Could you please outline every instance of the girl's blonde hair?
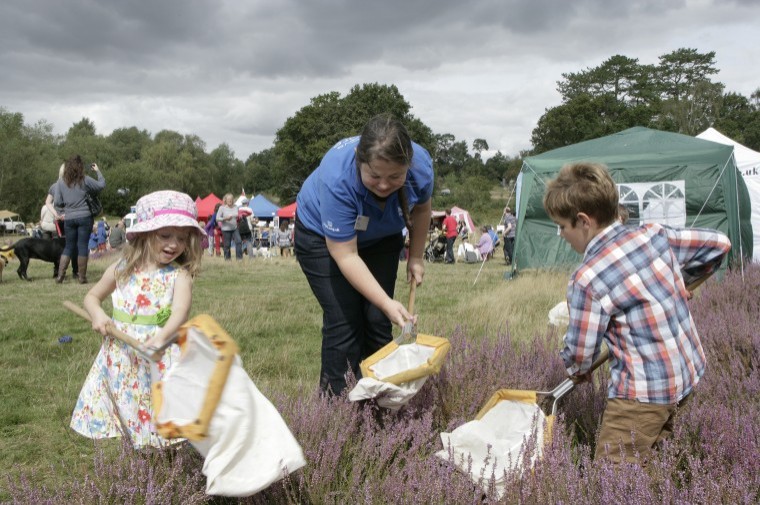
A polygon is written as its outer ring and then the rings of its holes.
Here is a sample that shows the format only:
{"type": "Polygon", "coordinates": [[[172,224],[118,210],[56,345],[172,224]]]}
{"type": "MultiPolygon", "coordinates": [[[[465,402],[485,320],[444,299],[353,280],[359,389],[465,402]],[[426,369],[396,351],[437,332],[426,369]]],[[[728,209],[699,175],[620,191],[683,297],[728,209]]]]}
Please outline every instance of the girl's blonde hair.
{"type": "MultiPolygon", "coordinates": [[[[121,283],[127,282],[137,269],[146,262],[158,263],[158,257],[156,253],[158,246],[158,230],[136,234],[128,244],[123,253],[124,266],[115,272],[116,280],[121,283]]],[[[200,235],[191,229],[188,235],[188,240],[184,251],[174,262],[184,269],[194,278],[199,274],[203,255],[201,247],[200,235]]]]}

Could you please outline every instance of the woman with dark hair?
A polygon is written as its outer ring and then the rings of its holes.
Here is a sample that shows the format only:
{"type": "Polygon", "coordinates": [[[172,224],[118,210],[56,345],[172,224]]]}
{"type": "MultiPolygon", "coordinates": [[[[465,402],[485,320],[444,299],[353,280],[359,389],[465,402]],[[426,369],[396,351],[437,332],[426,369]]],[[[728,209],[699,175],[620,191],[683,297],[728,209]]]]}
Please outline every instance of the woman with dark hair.
{"type": "Polygon", "coordinates": [[[426,150],[412,141],[404,125],[387,114],[371,118],[359,136],[341,140],[328,151],[317,168],[305,181],[298,195],[295,237],[295,253],[312,290],[323,309],[323,317],[320,389],[337,396],[346,388],[345,375],[349,368],[360,378],[359,362],[391,341],[391,323],[401,326],[413,318],[403,304],[393,299],[401,249],[404,244],[402,229],[408,226],[410,244],[406,279],[419,285],[424,277],[423,255],[427,231],[431,217],[431,197],[433,189],[432,159],[426,150]]]}
{"type": "Polygon", "coordinates": [[[94,221],[88,202],[88,195],[95,197],[105,188],[105,179],[95,163],[91,163],[91,168],[97,175],[97,180],[84,174],[84,163],[79,155],[73,155],[66,161],[62,179],[55,185],[54,194],[54,203],[57,213],[63,216],[66,244],[59,263],[57,283],[63,282],[68,265],[73,255],[77,252],[78,278],[80,284],[87,283],[86,275],[89,251],[88,244],[94,221]]]}

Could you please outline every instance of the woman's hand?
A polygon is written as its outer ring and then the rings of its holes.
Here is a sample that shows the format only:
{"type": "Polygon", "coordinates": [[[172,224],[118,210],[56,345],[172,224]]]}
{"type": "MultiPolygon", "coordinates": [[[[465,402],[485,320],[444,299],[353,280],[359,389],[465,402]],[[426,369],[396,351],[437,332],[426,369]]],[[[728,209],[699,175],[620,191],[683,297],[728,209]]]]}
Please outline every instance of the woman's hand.
{"type": "Polygon", "coordinates": [[[410,257],[407,261],[407,282],[411,282],[413,277],[418,287],[422,283],[424,275],[424,260],[421,258],[412,258],[410,257]]]}
{"type": "Polygon", "coordinates": [[[409,321],[414,321],[414,317],[409,313],[402,303],[392,299],[388,298],[387,302],[381,308],[386,316],[387,316],[392,323],[400,327],[409,321]]]}

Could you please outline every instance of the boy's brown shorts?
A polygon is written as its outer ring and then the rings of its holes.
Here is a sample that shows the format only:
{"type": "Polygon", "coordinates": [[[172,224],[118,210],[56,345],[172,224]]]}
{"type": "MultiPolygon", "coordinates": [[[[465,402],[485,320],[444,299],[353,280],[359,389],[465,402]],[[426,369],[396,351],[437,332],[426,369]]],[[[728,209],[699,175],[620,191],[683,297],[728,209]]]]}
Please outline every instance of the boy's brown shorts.
{"type": "Polygon", "coordinates": [[[596,459],[604,458],[617,463],[624,461],[631,462],[636,462],[636,452],[640,457],[640,461],[645,462],[654,446],[672,435],[674,421],[679,409],[683,408],[691,395],[688,395],[676,405],[668,405],[644,403],[635,400],[609,399],[603,415],[602,423],[595,454],[596,459]]]}

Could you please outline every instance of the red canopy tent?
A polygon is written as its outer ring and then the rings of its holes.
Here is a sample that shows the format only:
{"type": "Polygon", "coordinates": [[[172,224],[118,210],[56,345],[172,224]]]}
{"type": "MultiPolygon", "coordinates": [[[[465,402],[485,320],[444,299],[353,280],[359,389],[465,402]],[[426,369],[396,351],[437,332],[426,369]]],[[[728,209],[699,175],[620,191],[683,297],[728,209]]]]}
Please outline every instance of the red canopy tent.
{"type": "Polygon", "coordinates": [[[293,203],[282,208],[277,211],[277,216],[284,219],[294,219],[297,205],[295,201],[293,203]]]}
{"type": "Polygon", "coordinates": [[[217,203],[222,203],[222,200],[212,193],[199,201],[201,202],[196,201],[196,206],[198,213],[198,221],[207,221],[214,212],[214,208],[217,203]]]}

